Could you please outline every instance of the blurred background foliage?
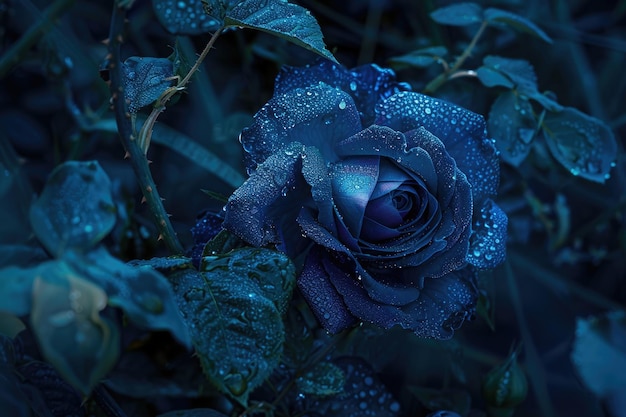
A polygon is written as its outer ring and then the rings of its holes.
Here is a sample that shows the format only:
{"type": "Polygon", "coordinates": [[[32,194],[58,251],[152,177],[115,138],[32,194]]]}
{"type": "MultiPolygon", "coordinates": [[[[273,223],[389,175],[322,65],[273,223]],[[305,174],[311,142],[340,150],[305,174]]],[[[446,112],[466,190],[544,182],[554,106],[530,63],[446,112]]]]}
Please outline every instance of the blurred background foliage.
{"type": "MultiPolygon", "coordinates": [[[[469,416],[469,409],[485,410],[489,397],[480,391],[488,372],[496,366],[511,366],[511,355],[528,380],[528,396],[516,409],[515,416],[624,416],[626,393],[597,387],[598,369],[611,375],[626,372],[623,316],[604,316],[608,311],[623,310],[626,303],[626,161],[623,154],[626,131],[626,1],[566,0],[503,0],[477,3],[512,11],[536,23],[553,39],[553,43],[508,29],[488,28],[462,67],[476,71],[486,54],[527,60],[534,66],[540,91],[550,91],[560,104],[574,107],[605,122],[614,132],[618,145],[617,160],[605,185],[571,175],[555,161],[544,141],[536,140],[528,157],[518,167],[503,162],[498,202],[508,212],[510,241],[507,263],[482,277],[483,292],[478,317],[448,342],[424,341],[397,330],[384,334],[368,328],[336,349],[365,358],[400,404],[406,416],[422,416],[444,408],[469,416]],[[588,342],[606,341],[610,361],[588,362],[605,351],[587,346],[588,342]]],[[[118,137],[103,72],[112,5],[110,0],[69,1],[6,0],[0,3],[0,190],[0,244],[36,246],[27,214],[34,195],[40,194],[50,171],[67,160],[97,160],[110,178],[119,220],[105,242],[112,255],[126,261],[167,254],[147,211],[118,137]]],[[[213,155],[245,176],[239,132],[272,94],[274,76],[282,65],[305,65],[317,58],[313,53],[267,33],[243,29],[223,32],[185,93],[160,116],[149,153],[152,173],[178,235],[186,249],[192,245],[190,229],[203,209],[220,210],[225,196],[233,192],[233,182],[209,173],[213,155]],[[194,144],[213,154],[203,157],[194,144]]],[[[327,47],[341,64],[350,67],[372,62],[397,69],[398,78],[420,91],[443,71],[440,64],[418,67],[398,64],[398,58],[422,47],[445,46],[452,57],[462,53],[477,29],[473,26],[442,26],[431,19],[430,12],[454,2],[395,0],[298,0],[298,4],[309,10],[320,24],[327,47]]],[[[176,47],[182,61],[190,65],[209,39],[208,33],[175,37],[159,24],[151,0],[137,0],[128,13],[127,36],[122,48],[122,56],[169,57],[176,47]]],[[[449,80],[434,94],[487,116],[501,89],[484,87],[474,75],[449,80]]],[[[158,359],[137,372],[156,373],[155,367],[181,355],[173,340],[155,332],[126,350],[158,359]]],[[[129,395],[144,401],[128,400],[114,378],[109,386],[119,402],[133,406],[137,416],[182,406],[204,406],[208,400],[157,400],[143,393],[129,395]]],[[[197,378],[190,366],[178,361],[159,382],[175,384],[181,397],[197,378]],[[182,378],[178,371],[193,374],[182,378]]],[[[15,262],[15,252],[3,252],[1,267],[15,262]]],[[[123,355],[116,374],[124,373],[131,361],[123,355]]]]}

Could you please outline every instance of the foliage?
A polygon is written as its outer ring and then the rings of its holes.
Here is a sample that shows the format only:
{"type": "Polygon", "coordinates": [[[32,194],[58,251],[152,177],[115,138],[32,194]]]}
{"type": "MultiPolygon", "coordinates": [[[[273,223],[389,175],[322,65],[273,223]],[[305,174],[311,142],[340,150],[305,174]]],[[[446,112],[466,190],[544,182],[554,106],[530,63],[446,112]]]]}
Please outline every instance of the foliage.
{"type": "MultiPolygon", "coordinates": [[[[8,1],[0,6],[0,281],[0,402],[3,414],[19,416],[369,416],[624,416],[625,357],[624,326],[626,251],[624,149],[626,80],[623,76],[626,8],[587,0],[538,4],[507,0],[496,3],[376,1],[268,0],[8,1]],[[417,234],[375,246],[386,258],[371,260],[372,238],[395,212],[377,216],[337,197],[336,190],[394,187],[393,207],[424,206],[418,183],[438,182],[438,209],[461,243],[446,245],[442,265],[420,256],[446,240],[417,234]],[[366,158],[380,156],[403,168],[401,181],[387,166],[366,158]],[[467,181],[467,191],[445,191],[445,186],[467,181]],[[384,173],[373,182],[371,166],[384,173]],[[418,288],[418,305],[407,303],[418,288]]],[[[412,216],[404,226],[439,217],[412,216]]]]}

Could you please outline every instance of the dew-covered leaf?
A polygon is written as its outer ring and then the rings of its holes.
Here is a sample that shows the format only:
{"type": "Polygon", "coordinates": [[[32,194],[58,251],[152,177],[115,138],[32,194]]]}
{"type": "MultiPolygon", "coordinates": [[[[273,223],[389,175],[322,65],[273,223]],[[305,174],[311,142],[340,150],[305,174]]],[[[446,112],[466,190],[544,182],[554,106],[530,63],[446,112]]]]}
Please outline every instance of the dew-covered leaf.
{"type": "Polygon", "coordinates": [[[499,96],[493,104],[489,115],[488,124],[488,129],[490,136],[494,138],[496,142],[496,146],[500,152],[503,160],[514,166],[518,166],[525,160],[531,149],[537,128],[537,122],[533,116],[533,110],[531,105],[526,98],[511,91],[507,91],[499,96]]]}
{"type": "Polygon", "coordinates": [[[392,57],[388,62],[395,68],[419,67],[422,68],[427,67],[435,63],[440,63],[443,57],[448,53],[447,48],[440,46],[433,46],[412,51],[407,54],[400,56],[392,57]]]}
{"type": "Polygon", "coordinates": [[[484,18],[491,24],[495,23],[498,24],[504,24],[522,32],[528,33],[541,39],[548,43],[552,43],[552,39],[541,29],[531,21],[517,14],[507,11],[495,8],[489,8],[484,11],[484,18]]]}
{"type": "Polygon", "coordinates": [[[32,296],[33,300],[30,320],[40,348],[44,356],[74,388],[87,395],[112,367],[119,356],[119,335],[116,327],[107,320],[100,316],[99,312],[105,308],[107,303],[107,296],[101,288],[74,273],[63,260],[49,263],[45,272],[34,279],[32,296]]]}
{"type": "Polygon", "coordinates": [[[342,392],[345,382],[345,375],[342,369],[329,362],[319,362],[309,370],[305,372],[296,379],[296,385],[299,392],[306,395],[311,394],[319,396],[328,396],[337,394],[342,392]]]}
{"type": "Polygon", "coordinates": [[[203,1],[199,0],[152,0],[153,9],[158,20],[170,33],[178,35],[196,35],[213,31],[218,29],[221,25],[220,21],[212,17],[205,13],[203,1]]]}
{"type": "Polygon", "coordinates": [[[481,7],[475,3],[467,2],[465,3],[451,4],[451,5],[437,9],[430,14],[431,18],[438,23],[445,25],[460,26],[464,26],[482,22],[483,20],[483,12],[481,7]]]}
{"type": "Polygon", "coordinates": [[[587,388],[600,398],[605,398],[623,391],[626,386],[626,313],[619,311],[615,311],[602,316],[577,319],[576,335],[571,356],[572,361],[587,388]]]}
{"type": "Polygon", "coordinates": [[[607,125],[600,120],[585,114],[574,108],[566,107],[560,112],[547,112],[542,125],[542,129],[550,151],[557,161],[574,175],[596,182],[603,183],[609,178],[609,172],[616,158],[617,146],[613,133],[607,125]]]}
{"type": "Polygon", "coordinates": [[[112,230],[116,220],[116,214],[111,192],[111,184],[107,175],[97,161],[82,162],[68,161],[59,166],[50,174],[43,192],[31,207],[30,218],[33,229],[37,237],[45,248],[54,256],[58,256],[68,249],[83,251],[88,250],[94,246],[112,230]]]}
{"type": "Polygon", "coordinates": [[[289,3],[284,0],[243,0],[226,13],[225,25],[254,29],[266,32],[285,39],[295,44],[318,54],[336,63],[336,59],[325,47],[321,30],[316,20],[308,10],[298,5],[289,3]]]}
{"type": "Polygon", "coordinates": [[[139,109],[152,103],[159,98],[164,91],[173,85],[175,72],[174,63],[170,60],[166,58],[140,57],[134,56],[126,59],[122,65],[124,77],[124,96],[128,103],[128,108],[130,113],[137,113],[139,109]]]}
{"type": "Polygon", "coordinates": [[[342,417],[346,416],[357,417],[375,416],[382,417],[394,417],[400,415],[400,405],[393,397],[368,364],[363,359],[356,357],[341,357],[332,362],[345,373],[345,383],[341,393],[334,396],[321,398],[312,402],[311,407],[322,415],[332,417],[342,417]]]}
{"type": "Polygon", "coordinates": [[[485,86],[490,87],[500,86],[511,89],[515,89],[518,93],[536,101],[547,109],[553,111],[558,111],[562,109],[562,106],[547,96],[538,91],[536,75],[533,66],[526,60],[506,58],[498,56],[488,55],[483,60],[483,66],[479,67],[477,71],[477,75],[479,79],[485,86]]]}
{"type": "Polygon", "coordinates": [[[247,404],[249,394],[267,378],[278,364],[282,351],[284,339],[284,328],[281,313],[290,297],[295,279],[295,271],[289,260],[282,254],[268,249],[246,248],[235,250],[225,255],[215,256],[209,263],[206,257],[203,266],[204,272],[189,270],[176,273],[171,276],[182,314],[192,334],[192,340],[204,371],[208,378],[220,390],[243,404],[247,404]]]}
{"type": "Polygon", "coordinates": [[[180,315],[173,291],[171,286],[165,277],[147,265],[134,267],[126,264],[110,255],[104,248],[99,248],[83,256],[72,252],[67,254],[66,258],[73,268],[86,278],[103,288],[108,296],[108,305],[122,309],[133,324],[143,328],[155,330],[168,330],[182,345],[190,346],[190,335],[180,315]]]}
{"type": "Polygon", "coordinates": [[[206,408],[196,408],[198,409],[177,410],[168,412],[163,414],[160,414],[156,417],[227,417],[226,415],[219,412],[215,410],[206,408]]]}

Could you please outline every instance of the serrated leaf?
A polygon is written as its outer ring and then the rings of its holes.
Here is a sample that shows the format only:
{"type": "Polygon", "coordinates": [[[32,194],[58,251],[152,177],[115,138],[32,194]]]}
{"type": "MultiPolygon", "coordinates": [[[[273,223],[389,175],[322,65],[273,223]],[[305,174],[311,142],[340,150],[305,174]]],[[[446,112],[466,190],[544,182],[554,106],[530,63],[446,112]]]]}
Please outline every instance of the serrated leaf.
{"type": "Polygon", "coordinates": [[[305,394],[310,394],[320,396],[326,396],[335,395],[342,392],[345,382],[345,375],[343,371],[334,364],[327,362],[321,362],[316,364],[309,370],[305,372],[296,379],[296,385],[300,393],[305,394]]]}
{"type": "Polygon", "coordinates": [[[479,67],[477,71],[477,75],[479,79],[485,86],[490,87],[500,86],[511,89],[515,89],[518,93],[536,101],[549,110],[554,111],[558,111],[563,108],[557,102],[542,94],[538,91],[536,75],[533,67],[529,62],[525,60],[505,58],[498,56],[488,55],[483,60],[483,66],[479,67]]]}
{"type": "Polygon", "coordinates": [[[552,39],[547,34],[531,21],[517,14],[507,11],[495,8],[489,8],[484,11],[484,19],[490,23],[501,23],[523,32],[528,33],[541,39],[548,43],[552,43],[552,39]]]}
{"type": "Polygon", "coordinates": [[[434,11],[430,14],[431,18],[438,23],[445,25],[458,26],[464,26],[479,23],[483,21],[483,12],[481,6],[475,3],[465,2],[467,3],[459,3],[440,8],[434,11]]]}
{"type": "Polygon", "coordinates": [[[613,133],[607,125],[600,120],[585,114],[574,108],[566,107],[560,112],[547,112],[542,125],[542,129],[550,151],[557,161],[572,174],[595,182],[604,183],[609,177],[609,172],[616,157],[617,145],[613,133]]]}
{"type": "Polygon", "coordinates": [[[98,314],[106,307],[107,299],[105,292],[99,287],[75,274],[63,260],[49,263],[45,271],[34,279],[32,296],[33,300],[30,321],[40,348],[44,356],[74,388],[87,395],[115,364],[119,354],[119,335],[116,327],[98,314]]]}
{"type": "Polygon", "coordinates": [[[440,46],[434,46],[416,50],[402,56],[392,57],[389,61],[390,64],[397,68],[412,67],[427,67],[435,63],[441,62],[442,57],[448,54],[447,48],[440,46]]]}
{"type": "Polygon", "coordinates": [[[528,100],[511,91],[509,91],[500,95],[492,105],[488,120],[488,130],[491,137],[495,139],[497,148],[501,153],[503,159],[514,166],[519,166],[528,155],[532,146],[535,132],[537,128],[537,123],[533,115],[533,110],[528,100]]]}
{"type": "Polygon", "coordinates": [[[142,108],[152,103],[158,99],[164,91],[172,86],[174,82],[175,69],[172,61],[166,58],[140,57],[134,56],[126,59],[122,65],[124,77],[124,96],[128,103],[128,109],[130,113],[135,114],[142,108]]]}
{"type": "Polygon", "coordinates": [[[221,26],[221,22],[205,13],[203,1],[199,0],[152,0],[153,9],[158,20],[170,33],[178,35],[196,35],[210,32],[216,30],[221,26]]]}
{"type": "Polygon", "coordinates": [[[336,63],[336,59],[325,47],[321,30],[316,20],[307,9],[297,5],[289,3],[285,0],[244,0],[227,12],[224,22],[226,26],[233,26],[260,30],[285,39],[293,43],[318,54],[336,63]]]}
{"type": "Polygon", "coordinates": [[[112,256],[103,248],[99,248],[83,256],[75,253],[67,253],[66,258],[73,268],[86,278],[103,288],[108,296],[108,305],[122,309],[133,323],[140,327],[155,330],[168,330],[183,346],[190,346],[191,342],[189,332],[180,315],[172,288],[166,278],[148,266],[133,267],[122,262],[112,256]]]}
{"type": "Polygon", "coordinates": [[[196,408],[198,409],[177,410],[168,412],[163,414],[160,414],[156,417],[227,417],[226,415],[219,412],[215,410],[206,408],[196,408]]]}
{"type": "Polygon", "coordinates": [[[71,161],[61,164],[50,174],[43,191],[35,203],[31,206],[30,219],[35,234],[45,248],[55,256],[59,256],[67,249],[82,251],[88,250],[94,246],[112,230],[116,220],[115,208],[111,193],[111,184],[108,177],[97,161],[82,162],[71,161]]]}
{"type": "Polygon", "coordinates": [[[626,314],[621,311],[615,311],[602,316],[586,318],[578,318],[577,322],[575,339],[571,358],[585,385],[596,395],[601,399],[624,390],[626,386],[626,314]]]}
{"type": "Polygon", "coordinates": [[[284,328],[280,311],[290,298],[295,279],[295,272],[286,255],[266,249],[245,248],[235,250],[225,255],[215,256],[211,262],[204,265],[205,273],[189,270],[173,274],[170,278],[173,283],[182,314],[191,330],[193,343],[205,373],[218,389],[246,406],[249,394],[267,378],[278,364],[284,340],[284,328]]]}

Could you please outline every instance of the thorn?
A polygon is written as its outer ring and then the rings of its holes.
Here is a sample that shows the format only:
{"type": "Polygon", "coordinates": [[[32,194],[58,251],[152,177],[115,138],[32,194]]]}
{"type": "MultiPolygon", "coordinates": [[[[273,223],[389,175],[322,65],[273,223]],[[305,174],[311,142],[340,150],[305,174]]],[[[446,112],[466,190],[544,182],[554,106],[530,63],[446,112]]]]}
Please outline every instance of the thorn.
{"type": "Polygon", "coordinates": [[[136,139],[134,135],[132,133],[129,137],[130,142],[131,141],[134,141],[136,139]]]}
{"type": "Polygon", "coordinates": [[[122,43],[124,42],[123,36],[121,34],[116,37],[117,42],[122,43]]]}
{"type": "Polygon", "coordinates": [[[110,39],[108,38],[105,39],[100,42],[105,45],[109,45],[110,41],[110,39]]]}
{"type": "Polygon", "coordinates": [[[126,150],[124,157],[124,159],[129,159],[131,156],[131,154],[127,151],[126,150]]]}
{"type": "Polygon", "coordinates": [[[145,196],[142,196],[141,203],[142,204],[146,203],[147,200],[146,200],[145,196]]]}
{"type": "Polygon", "coordinates": [[[131,118],[131,114],[128,112],[126,112],[125,115],[126,118],[129,119],[131,118]]]}
{"type": "Polygon", "coordinates": [[[147,161],[148,165],[152,164],[152,161],[147,159],[147,161]]]}
{"type": "Polygon", "coordinates": [[[165,219],[161,219],[160,222],[159,222],[162,227],[165,227],[166,225],[166,223],[165,219]]]}
{"type": "Polygon", "coordinates": [[[116,100],[118,96],[118,93],[117,92],[113,92],[111,96],[111,100],[116,100]]]}
{"type": "Polygon", "coordinates": [[[170,218],[172,217],[172,214],[166,213],[167,217],[170,218]]]}
{"type": "Polygon", "coordinates": [[[105,56],[105,60],[107,60],[107,61],[113,58],[113,55],[110,53],[109,53],[105,56]]]}
{"type": "Polygon", "coordinates": [[[151,186],[147,186],[146,189],[147,192],[151,193],[153,191],[151,186]]]}
{"type": "Polygon", "coordinates": [[[164,239],[162,234],[159,234],[157,240],[158,241],[162,241],[164,239]]]}
{"type": "MultiPolygon", "coordinates": [[[[161,201],[165,201],[166,199],[162,197],[161,198],[160,197],[161,201]]],[[[168,214],[168,216],[169,216],[169,215],[168,214]]]]}

